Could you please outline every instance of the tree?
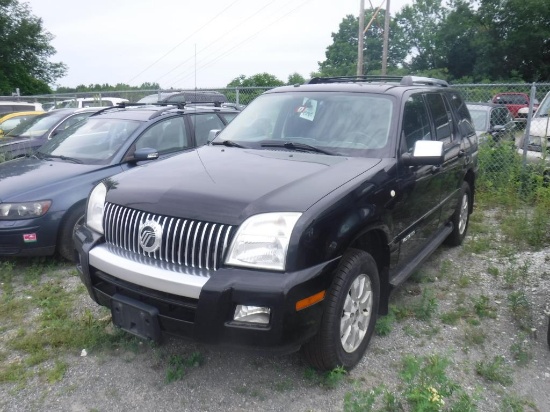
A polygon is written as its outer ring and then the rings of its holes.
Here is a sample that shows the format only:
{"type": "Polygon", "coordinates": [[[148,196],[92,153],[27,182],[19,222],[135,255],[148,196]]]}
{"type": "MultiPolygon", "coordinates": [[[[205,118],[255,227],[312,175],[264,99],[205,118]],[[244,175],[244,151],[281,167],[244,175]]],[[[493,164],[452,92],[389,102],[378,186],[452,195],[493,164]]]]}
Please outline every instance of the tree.
{"type": "Polygon", "coordinates": [[[32,15],[28,4],[20,3],[16,0],[0,0],[0,62],[0,94],[10,94],[18,87],[22,94],[38,94],[51,92],[49,85],[65,75],[67,68],[65,64],[48,62],[48,58],[57,52],[50,44],[53,36],[43,28],[41,19],[32,15]]]}
{"type": "MultiPolygon", "coordinates": [[[[359,18],[349,14],[341,21],[338,33],[332,33],[333,43],[328,46],[325,54],[326,60],[319,63],[319,71],[314,75],[323,76],[348,76],[355,75],[357,71],[357,59],[359,18]]],[[[364,58],[365,66],[363,71],[366,75],[381,71],[383,43],[383,31],[385,10],[380,10],[365,34],[364,43],[364,58]]],[[[407,54],[408,50],[401,38],[401,29],[391,20],[390,25],[388,59],[388,71],[394,71],[400,67],[407,54]]],[[[369,23],[374,13],[371,9],[365,12],[365,22],[369,23]]]]}
{"type": "Polygon", "coordinates": [[[287,85],[304,84],[306,81],[306,79],[298,73],[293,73],[288,76],[288,80],[287,85]]]}
{"type": "Polygon", "coordinates": [[[230,82],[227,87],[272,87],[281,86],[285,84],[275,76],[264,72],[248,77],[241,75],[230,82]]]}

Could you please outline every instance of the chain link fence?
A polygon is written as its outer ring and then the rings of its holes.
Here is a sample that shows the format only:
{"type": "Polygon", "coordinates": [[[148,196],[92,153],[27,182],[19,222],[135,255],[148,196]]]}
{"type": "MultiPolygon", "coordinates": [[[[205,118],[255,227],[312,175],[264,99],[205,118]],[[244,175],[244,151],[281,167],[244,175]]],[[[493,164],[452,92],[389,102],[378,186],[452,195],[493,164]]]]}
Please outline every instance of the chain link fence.
{"type": "MultiPolygon", "coordinates": [[[[458,84],[452,86],[460,91],[469,106],[470,112],[480,139],[480,177],[488,179],[492,185],[507,182],[527,167],[540,169],[542,175],[550,176],[550,162],[548,158],[548,147],[550,100],[550,83],[523,84],[458,84]]],[[[211,94],[222,94],[225,101],[243,107],[271,87],[236,87],[230,88],[148,90],[105,91],[13,97],[0,97],[0,100],[17,100],[41,103],[44,110],[62,107],[107,106],[117,103],[113,98],[124,99],[129,102],[138,102],[142,99],[154,101],[180,93],[186,101],[203,101],[211,94]]]]}
{"type": "Polygon", "coordinates": [[[482,189],[494,191],[498,191],[504,188],[516,190],[526,195],[532,195],[541,184],[550,181],[550,163],[548,147],[550,102],[550,83],[533,84],[475,84],[454,85],[462,94],[468,105],[480,141],[479,162],[480,170],[478,182],[482,189]]]}

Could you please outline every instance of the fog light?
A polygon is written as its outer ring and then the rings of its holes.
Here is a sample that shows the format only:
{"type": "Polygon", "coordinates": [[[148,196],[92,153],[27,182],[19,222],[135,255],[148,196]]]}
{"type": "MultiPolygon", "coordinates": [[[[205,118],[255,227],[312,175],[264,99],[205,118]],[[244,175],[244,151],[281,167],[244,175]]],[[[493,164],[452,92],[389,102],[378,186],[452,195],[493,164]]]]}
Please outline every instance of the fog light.
{"type": "Polygon", "coordinates": [[[251,306],[237,305],[234,315],[234,319],[235,321],[251,323],[262,324],[269,324],[270,314],[270,308],[264,307],[251,306]]]}

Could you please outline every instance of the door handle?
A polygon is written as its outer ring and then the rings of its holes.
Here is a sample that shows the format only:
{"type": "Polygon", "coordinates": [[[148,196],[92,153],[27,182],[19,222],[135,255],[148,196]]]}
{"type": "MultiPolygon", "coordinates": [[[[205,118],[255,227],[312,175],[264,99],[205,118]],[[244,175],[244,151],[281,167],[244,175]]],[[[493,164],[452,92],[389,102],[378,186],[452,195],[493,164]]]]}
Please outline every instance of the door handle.
{"type": "Polygon", "coordinates": [[[431,170],[432,174],[434,174],[438,173],[441,169],[442,168],[441,165],[436,165],[438,166],[432,166],[431,170]]]}

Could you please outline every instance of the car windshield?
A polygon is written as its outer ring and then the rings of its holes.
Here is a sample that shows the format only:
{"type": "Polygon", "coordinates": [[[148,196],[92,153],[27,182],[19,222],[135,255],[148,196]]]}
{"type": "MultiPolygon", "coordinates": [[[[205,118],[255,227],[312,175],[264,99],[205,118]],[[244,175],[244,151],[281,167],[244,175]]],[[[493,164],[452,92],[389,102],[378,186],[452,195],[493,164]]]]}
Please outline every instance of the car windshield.
{"type": "Polygon", "coordinates": [[[474,108],[469,108],[469,111],[476,131],[487,131],[488,116],[488,112],[484,110],[477,110],[474,108]]]}
{"type": "Polygon", "coordinates": [[[268,150],[297,150],[353,156],[376,157],[389,157],[390,149],[390,137],[394,102],[391,97],[384,95],[361,93],[323,92],[296,92],[265,94],[256,99],[219,134],[212,144],[221,144],[225,141],[233,142],[243,147],[262,148],[268,150]]]}
{"type": "Polygon", "coordinates": [[[65,117],[68,113],[64,112],[50,112],[45,114],[34,117],[21,123],[6,135],[10,137],[29,137],[42,136],[52,127],[65,117]]]}
{"type": "Polygon", "coordinates": [[[548,117],[550,114],[550,91],[544,98],[536,112],[535,117],[548,117]]]}
{"type": "Polygon", "coordinates": [[[108,164],[116,153],[139,126],[141,122],[129,120],[98,118],[92,117],[85,120],[85,121],[67,129],[45,144],[37,151],[38,157],[63,157],[77,159],[82,163],[89,164],[108,164]]]}

